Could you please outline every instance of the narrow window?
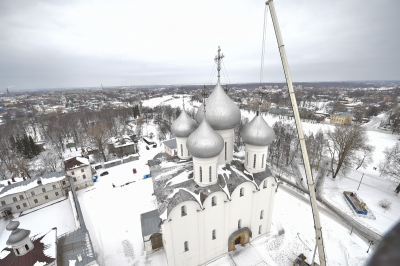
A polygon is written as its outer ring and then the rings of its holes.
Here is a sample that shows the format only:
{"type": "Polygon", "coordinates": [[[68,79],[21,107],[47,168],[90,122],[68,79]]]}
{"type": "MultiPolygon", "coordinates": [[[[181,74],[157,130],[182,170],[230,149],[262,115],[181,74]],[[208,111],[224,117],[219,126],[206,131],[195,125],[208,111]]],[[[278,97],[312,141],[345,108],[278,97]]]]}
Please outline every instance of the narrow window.
{"type": "Polygon", "coordinates": [[[28,252],[29,248],[29,247],[26,243],[25,248],[28,252]]]}
{"type": "Polygon", "coordinates": [[[54,188],[52,189],[56,189],[56,185],[51,186],[54,188]]]}
{"type": "Polygon", "coordinates": [[[5,201],[1,201],[1,203],[3,206],[7,204],[6,203],[5,201]]]}
{"type": "Polygon", "coordinates": [[[212,180],[212,166],[210,166],[209,169],[209,182],[213,181],[212,180]]]}
{"type": "Polygon", "coordinates": [[[186,206],[182,206],[181,209],[181,216],[186,216],[187,215],[186,206]]]}
{"type": "Polygon", "coordinates": [[[21,208],[20,205],[17,205],[16,208],[18,210],[21,208]]]}
{"type": "Polygon", "coordinates": [[[45,198],[47,201],[49,199],[47,195],[46,194],[45,198]]]}
{"type": "Polygon", "coordinates": [[[81,172],[84,172],[84,169],[81,169],[81,172]]]}
{"type": "Polygon", "coordinates": [[[254,154],[253,168],[257,167],[256,166],[256,154],[254,154]]]}
{"type": "Polygon", "coordinates": [[[23,203],[23,207],[27,207],[27,204],[25,203],[23,203]]]}
{"type": "Polygon", "coordinates": [[[202,167],[201,166],[199,167],[200,171],[200,182],[202,182],[202,167]]]}
{"type": "Polygon", "coordinates": [[[35,198],[34,203],[38,203],[38,200],[36,199],[35,198]]]}
{"type": "Polygon", "coordinates": [[[241,229],[241,220],[242,219],[238,220],[238,229],[241,229]]]}
{"type": "Polygon", "coordinates": [[[241,188],[240,191],[240,197],[244,196],[244,188],[241,188]]]}
{"type": "Polygon", "coordinates": [[[263,187],[264,189],[267,188],[267,180],[264,180],[263,187]]]}
{"type": "Polygon", "coordinates": [[[259,234],[261,234],[262,229],[262,225],[260,225],[259,228],[259,234]]]}
{"type": "Polygon", "coordinates": [[[212,240],[215,240],[216,238],[216,232],[215,228],[212,232],[212,240]]]}
{"type": "Polygon", "coordinates": [[[21,200],[24,199],[23,195],[20,195],[19,197],[21,200]]]}
{"type": "Polygon", "coordinates": [[[19,249],[16,249],[16,252],[19,256],[20,254],[19,249]]]}
{"type": "Polygon", "coordinates": [[[181,143],[180,148],[181,146],[181,156],[183,156],[183,145],[181,143]]]}
{"type": "Polygon", "coordinates": [[[13,201],[16,202],[17,202],[17,198],[15,197],[13,197],[13,201]]]}
{"type": "Polygon", "coordinates": [[[217,205],[217,201],[216,196],[213,196],[212,199],[212,206],[216,206],[217,205]]]}
{"type": "Polygon", "coordinates": [[[66,185],[66,181],[63,181],[62,184],[65,185],[66,185]]]}
{"type": "Polygon", "coordinates": [[[44,188],[42,188],[42,192],[46,192],[46,189],[44,188]]]}
{"type": "Polygon", "coordinates": [[[260,220],[263,219],[264,213],[263,209],[260,214],[260,220]]]}
{"type": "Polygon", "coordinates": [[[188,156],[190,156],[190,153],[188,149],[188,156]]]}
{"type": "Polygon", "coordinates": [[[263,154],[262,157],[261,168],[264,168],[264,162],[265,154],[263,154]]]}
{"type": "Polygon", "coordinates": [[[83,179],[86,179],[86,175],[82,175],[83,179]]]}
{"type": "Polygon", "coordinates": [[[58,196],[60,194],[57,192],[55,192],[55,195],[58,196]]]}
{"type": "Polygon", "coordinates": [[[185,241],[184,244],[184,250],[185,252],[189,251],[189,248],[188,241],[185,241]]]}
{"type": "Polygon", "coordinates": [[[33,190],[31,193],[32,196],[35,196],[35,192],[33,190]]]}
{"type": "Polygon", "coordinates": [[[227,160],[227,142],[225,142],[225,160],[227,160]]]}
{"type": "Polygon", "coordinates": [[[74,171],[73,172],[72,170],[71,175],[74,175],[74,171]]]}
{"type": "Polygon", "coordinates": [[[73,178],[74,182],[78,182],[77,181],[76,177],[73,178]]]}

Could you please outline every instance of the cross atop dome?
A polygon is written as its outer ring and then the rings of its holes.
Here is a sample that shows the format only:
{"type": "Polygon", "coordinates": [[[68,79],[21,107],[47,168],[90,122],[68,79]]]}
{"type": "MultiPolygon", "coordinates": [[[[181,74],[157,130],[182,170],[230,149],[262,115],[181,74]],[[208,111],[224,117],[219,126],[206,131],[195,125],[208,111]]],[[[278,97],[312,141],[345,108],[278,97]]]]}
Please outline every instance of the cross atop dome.
{"type": "Polygon", "coordinates": [[[204,118],[206,115],[206,107],[205,109],[206,105],[206,99],[207,95],[206,91],[206,87],[205,84],[202,92],[203,102],[204,108],[203,113],[204,111],[204,118]]]}
{"type": "Polygon", "coordinates": [[[218,79],[218,83],[220,79],[220,78],[221,62],[224,57],[224,55],[220,53],[221,49],[220,50],[220,46],[218,46],[218,55],[214,57],[215,62],[217,62],[218,79]]]}

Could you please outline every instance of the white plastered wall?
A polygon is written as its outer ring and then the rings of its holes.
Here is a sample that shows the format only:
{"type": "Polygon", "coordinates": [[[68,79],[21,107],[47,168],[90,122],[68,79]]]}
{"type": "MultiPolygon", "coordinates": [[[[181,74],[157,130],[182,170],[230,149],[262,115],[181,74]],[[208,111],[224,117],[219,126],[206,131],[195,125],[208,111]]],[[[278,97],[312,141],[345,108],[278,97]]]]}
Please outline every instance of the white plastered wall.
{"type": "Polygon", "coordinates": [[[245,160],[244,164],[245,168],[248,172],[253,173],[261,172],[265,170],[267,155],[268,150],[268,146],[256,146],[248,144],[245,144],[245,160]],[[255,167],[254,166],[254,155],[256,156],[256,160],[255,167]],[[263,157],[264,154],[264,159],[263,157]]]}
{"type": "Polygon", "coordinates": [[[217,182],[217,168],[218,156],[210,158],[203,158],[193,157],[193,161],[194,179],[196,183],[200,186],[204,186],[214,184],[217,182]],[[202,170],[202,174],[200,177],[200,166],[202,170]],[[211,183],[210,180],[210,166],[211,168],[211,183]]]}
{"type": "Polygon", "coordinates": [[[218,157],[218,164],[225,164],[231,162],[233,157],[233,147],[234,133],[234,129],[230,129],[226,130],[216,130],[216,132],[220,134],[224,141],[224,147],[218,157]],[[226,144],[226,160],[225,157],[225,142],[226,144]]]}
{"type": "Polygon", "coordinates": [[[24,255],[33,249],[34,246],[32,242],[29,237],[28,235],[27,237],[23,239],[23,240],[16,244],[12,245],[13,250],[16,256],[23,256],[24,255]],[[25,245],[28,245],[29,249],[30,250],[26,250],[25,245]],[[19,253],[20,253],[19,255],[16,253],[16,249],[18,249],[19,253]]]}
{"type": "Polygon", "coordinates": [[[184,159],[190,159],[192,157],[189,152],[186,145],[187,139],[188,138],[184,138],[176,137],[177,149],[177,154],[179,158],[184,159]]]}

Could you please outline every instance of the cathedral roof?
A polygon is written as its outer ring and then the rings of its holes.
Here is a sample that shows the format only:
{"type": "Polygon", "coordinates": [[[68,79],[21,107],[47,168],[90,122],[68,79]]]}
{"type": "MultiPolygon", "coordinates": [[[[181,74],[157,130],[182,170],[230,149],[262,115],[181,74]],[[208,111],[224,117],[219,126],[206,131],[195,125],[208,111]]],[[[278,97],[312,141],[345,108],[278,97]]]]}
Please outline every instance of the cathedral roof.
{"type": "Polygon", "coordinates": [[[257,146],[265,146],[271,144],[275,137],[275,133],[273,129],[266,123],[262,116],[257,115],[247,124],[243,127],[240,133],[244,143],[257,146]]]}
{"type": "Polygon", "coordinates": [[[18,243],[27,237],[29,237],[30,231],[28,230],[18,228],[20,223],[17,221],[13,221],[9,223],[6,228],[8,231],[12,231],[6,243],[8,245],[13,245],[18,243]]]}
{"type": "MultiPolygon", "coordinates": [[[[218,81],[217,85],[206,101],[206,119],[210,125],[214,130],[221,130],[232,129],[240,122],[241,116],[240,109],[230,98],[225,92],[218,81]]],[[[203,108],[204,110],[204,105],[201,105],[197,112],[196,119],[199,124],[204,118],[203,108]]]]}
{"type": "Polygon", "coordinates": [[[222,150],[224,146],[224,141],[222,137],[218,133],[213,130],[206,120],[203,120],[198,128],[188,137],[186,145],[190,153],[193,157],[204,158],[211,158],[219,155],[222,150]]]}
{"type": "Polygon", "coordinates": [[[180,137],[185,138],[187,137],[197,129],[198,125],[195,120],[190,117],[185,110],[183,110],[177,119],[172,123],[171,127],[171,131],[176,137],[180,137]]]}

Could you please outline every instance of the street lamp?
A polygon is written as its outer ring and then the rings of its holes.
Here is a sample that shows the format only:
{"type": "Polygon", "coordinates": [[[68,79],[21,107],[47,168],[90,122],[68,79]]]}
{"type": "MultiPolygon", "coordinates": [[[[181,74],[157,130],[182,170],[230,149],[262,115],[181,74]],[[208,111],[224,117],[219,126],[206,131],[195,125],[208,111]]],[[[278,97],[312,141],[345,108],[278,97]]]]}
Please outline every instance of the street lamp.
{"type": "Polygon", "coordinates": [[[372,245],[374,244],[373,241],[370,240],[369,242],[369,246],[367,252],[368,254],[371,246],[372,245]]]}

